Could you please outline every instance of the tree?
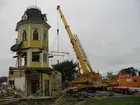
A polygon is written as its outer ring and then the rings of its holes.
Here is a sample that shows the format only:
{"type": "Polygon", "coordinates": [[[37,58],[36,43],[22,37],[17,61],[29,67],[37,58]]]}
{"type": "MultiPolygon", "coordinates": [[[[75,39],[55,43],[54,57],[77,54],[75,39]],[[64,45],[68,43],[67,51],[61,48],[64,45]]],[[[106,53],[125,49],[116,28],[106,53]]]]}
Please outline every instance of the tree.
{"type": "Polygon", "coordinates": [[[63,84],[66,80],[70,81],[73,80],[73,74],[74,74],[76,70],[77,64],[73,62],[73,60],[68,61],[70,60],[65,60],[67,61],[59,62],[57,64],[53,65],[52,64],[52,68],[60,72],[61,72],[62,76],[62,82],[63,84]]]}
{"type": "Polygon", "coordinates": [[[108,73],[107,71],[107,77],[112,80],[114,79],[113,72],[109,71],[108,73]]]}
{"type": "Polygon", "coordinates": [[[140,71],[138,71],[139,77],[140,75],[140,71]]]}
{"type": "Polygon", "coordinates": [[[133,75],[131,76],[136,76],[138,71],[138,70],[133,67],[130,67],[123,69],[120,71],[118,72],[120,73],[128,73],[133,75]]]}

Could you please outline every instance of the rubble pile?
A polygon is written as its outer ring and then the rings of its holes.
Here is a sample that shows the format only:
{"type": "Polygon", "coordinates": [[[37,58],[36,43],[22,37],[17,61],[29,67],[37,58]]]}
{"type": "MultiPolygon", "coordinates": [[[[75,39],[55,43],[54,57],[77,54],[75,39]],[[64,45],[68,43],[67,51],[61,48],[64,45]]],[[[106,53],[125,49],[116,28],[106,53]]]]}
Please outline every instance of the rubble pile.
{"type": "Polygon", "coordinates": [[[25,94],[24,96],[24,91],[23,93],[20,89],[16,89],[16,87],[12,85],[1,85],[0,88],[0,99],[6,99],[19,98],[24,98],[25,94]]]}

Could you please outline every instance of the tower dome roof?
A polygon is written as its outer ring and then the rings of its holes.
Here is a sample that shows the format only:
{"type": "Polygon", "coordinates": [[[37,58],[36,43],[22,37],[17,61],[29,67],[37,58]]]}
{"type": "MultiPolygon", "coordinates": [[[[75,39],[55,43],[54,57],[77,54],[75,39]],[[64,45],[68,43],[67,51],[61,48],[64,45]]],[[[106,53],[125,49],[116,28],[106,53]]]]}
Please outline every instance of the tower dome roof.
{"type": "Polygon", "coordinates": [[[21,20],[17,23],[16,31],[17,30],[18,30],[19,25],[29,23],[29,22],[34,23],[39,23],[43,24],[47,27],[50,28],[51,26],[47,23],[47,19],[46,14],[42,14],[41,10],[37,7],[32,7],[34,6],[27,8],[27,9],[24,13],[21,20]]]}
{"type": "Polygon", "coordinates": [[[32,8],[28,8],[25,12],[26,13],[28,18],[26,19],[37,20],[45,20],[43,18],[43,14],[40,12],[42,11],[37,8],[31,7],[32,8]]]}

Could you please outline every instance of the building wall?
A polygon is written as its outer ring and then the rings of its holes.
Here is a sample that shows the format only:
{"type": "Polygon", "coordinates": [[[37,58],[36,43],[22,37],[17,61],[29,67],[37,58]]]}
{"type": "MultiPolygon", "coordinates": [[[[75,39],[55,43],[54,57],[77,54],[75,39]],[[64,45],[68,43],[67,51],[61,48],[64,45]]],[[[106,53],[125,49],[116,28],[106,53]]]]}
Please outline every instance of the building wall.
{"type": "Polygon", "coordinates": [[[25,74],[23,70],[22,71],[18,70],[15,70],[14,72],[14,69],[12,74],[9,73],[9,78],[13,78],[17,77],[17,78],[21,77],[25,77],[25,74]]]}
{"type": "Polygon", "coordinates": [[[24,40],[21,48],[31,48],[27,50],[27,65],[25,66],[30,67],[47,67],[49,66],[49,62],[48,57],[49,56],[48,51],[48,30],[44,25],[40,24],[32,24],[30,23],[29,25],[29,23],[25,25],[21,25],[18,31],[18,40],[21,41],[22,41],[22,34],[25,29],[27,34],[27,39],[25,42],[24,40]],[[40,61],[38,62],[32,62],[32,52],[38,51],[36,50],[39,49],[42,48],[44,49],[42,53],[40,53],[40,61]],[[39,33],[39,40],[33,40],[33,34],[34,28],[37,28],[39,33]],[[44,62],[43,59],[43,53],[46,53],[47,55],[47,62],[44,62]],[[46,32],[46,39],[44,42],[44,32],[46,32]]]}
{"type": "Polygon", "coordinates": [[[24,71],[16,70],[15,72],[14,70],[12,74],[9,73],[8,81],[9,79],[9,81],[11,80],[15,81],[14,82],[15,87],[22,90],[23,91],[25,91],[25,75],[24,71]]]}
{"type": "Polygon", "coordinates": [[[48,50],[48,40],[49,36],[48,38],[49,34],[48,36],[48,30],[44,25],[40,24],[27,24],[25,25],[21,25],[18,31],[18,40],[22,41],[22,34],[23,30],[26,30],[27,34],[27,41],[25,41],[22,47],[24,48],[31,47],[35,47],[42,48],[42,47],[46,50],[48,50]],[[34,28],[37,28],[39,32],[39,40],[35,41],[37,40],[33,40],[33,34],[34,28]],[[44,31],[46,31],[47,37],[46,36],[46,41],[42,40],[44,39],[44,31]]]}
{"type": "Polygon", "coordinates": [[[60,96],[61,89],[62,83],[62,77],[60,72],[56,71],[54,71],[51,76],[52,84],[52,95],[53,97],[57,97],[60,96]]]}
{"type": "Polygon", "coordinates": [[[15,85],[17,89],[22,89],[20,90],[25,91],[25,77],[20,77],[22,78],[16,77],[15,80],[15,85]]]}
{"type": "Polygon", "coordinates": [[[52,83],[50,75],[43,73],[42,76],[42,80],[43,92],[44,97],[45,95],[45,88],[46,90],[45,85],[45,81],[48,80],[49,82],[49,92],[50,96],[52,92],[51,93],[52,89],[52,83]]]}

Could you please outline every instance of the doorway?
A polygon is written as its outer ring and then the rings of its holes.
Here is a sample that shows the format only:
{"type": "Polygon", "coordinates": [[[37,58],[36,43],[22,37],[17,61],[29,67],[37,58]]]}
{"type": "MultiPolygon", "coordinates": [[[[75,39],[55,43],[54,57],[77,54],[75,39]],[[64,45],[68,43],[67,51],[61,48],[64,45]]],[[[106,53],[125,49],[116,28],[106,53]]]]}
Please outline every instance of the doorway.
{"type": "Polygon", "coordinates": [[[39,80],[31,80],[31,94],[36,94],[38,92],[39,88],[39,80]]]}
{"type": "Polygon", "coordinates": [[[27,94],[28,96],[32,94],[37,94],[39,92],[40,86],[40,74],[35,72],[33,73],[31,73],[26,75],[27,79],[27,94]]]}

